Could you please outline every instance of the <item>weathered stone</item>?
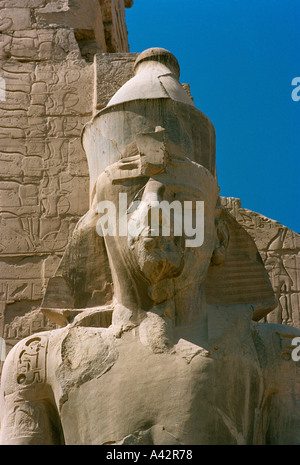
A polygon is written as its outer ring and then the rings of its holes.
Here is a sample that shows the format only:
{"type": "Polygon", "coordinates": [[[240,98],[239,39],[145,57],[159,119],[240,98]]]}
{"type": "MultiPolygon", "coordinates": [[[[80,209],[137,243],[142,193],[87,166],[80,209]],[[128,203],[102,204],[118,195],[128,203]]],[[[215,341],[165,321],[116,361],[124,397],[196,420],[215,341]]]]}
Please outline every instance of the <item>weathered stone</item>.
{"type": "Polygon", "coordinates": [[[240,199],[231,198],[222,198],[222,203],[234,216],[237,220],[248,232],[253,238],[259,251],[269,276],[270,280],[278,301],[277,307],[265,318],[271,323],[282,323],[294,326],[299,328],[299,309],[298,300],[300,292],[299,266],[300,246],[300,236],[278,222],[270,219],[258,213],[242,208],[240,199]]]}
{"type": "Polygon", "coordinates": [[[133,67],[137,54],[131,53],[119,53],[115,54],[96,54],[94,63],[96,80],[95,85],[95,110],[100,110],[106,106],[109,101],[120,87],[128,81],[133,75],[133,67]]]}
{"type": "MultiPolygon", "coordinates": [[[[30,29],[32,24],[31,19],[30,8],[19,8],[13,7],[15,8],[11,8],[3,7],[0,12],[0,29],[7,31],[17,31],[26,29],[30,29]]],[[[1,8],[1,3],[0,6],[1,8]]]]}
{"type": "MultiPolygon", "coordinates": [[[[132,236],[129,248],[125,239],[100,238],[96,232],[100,213],[94,209],[99,199],[115,198],[121,188],[144,200],[158,193],[154,184],[141,185],[149,175],[172,186],[176,194],[187,186],[202,185],[208,203],[215,203],[214,132],[211,123],[195,109],[188,84],[178,85],[179,68],[171,54],[161,51],[159,71],[150,87],[147,78],[154,70],[152,51],[142,54],[133,71],[137,54],[129,53],[124,9],[132,6],[132,0],[0,0],[0,74],[5,80],[5,99],[0,100],[0,255],[0,336],[5,338],[9,354],[3,379],[5,393],[17,392],[15,411],[20,413],[15,423],[25,427],[24,434],[35,443],[63,443],[63,428],[65,443],[159,444],[222,443],[226,444],[299,443],[296,362],[291,360],[291,342],[300,329],[299,294],[299,235],[262,215],[242,208],[239,199],[221,199],[222,207],[218,206],[216,244],[210,245],[213,235],[208,235],[196,258],[193,248],[185,248],[183,269],[170,278],[181,262],[181,245],[162,241],[157,249],[132,236]],[[37,385],[48,406],[46,410],[21,398],[24,393],[33,397],[37,385]],[[181,165],[180,176],[168,168],[168,157],[171,153],[181,165]],[[49,420],[54,429],[42,427],[39,415],[49,420]],[[81,133],[86,124],[83,139],[88,158],[82,148],[81,133]],[[210,260],[207,275],[200,265],[210,260]],[[46,374],[52,386],[44,391],[46,374]],[[86,401],[89,412],[89,423],[85,414],[86,401]],[[53,331],[57,324],[68,327],[53,331]],[[161,102],[150,103],[155,96],[161,102]],[[135,81],[125,85],[136,74],[135,81]],[[270,324],[255,323],[260,319],[270,324]]],[[[21,442],[17,427],[13,432],[2,419],[3,442],[21,442]]],[[[214,221],[208,213],[205,219],[212,229],[214,221]]],[[[138,218],[141,211],[137,208],[132,218],[138,218]]],[[[6,408],[3,403],[0,409],[2,418],[6,408]]]]}
{"type": "MultiPolygon", "coordinates": [[[[268,266],[275,292],[285,290],[279,298],[281,305],[288,296],[294,306],[297,296],[292,278],[278,270],[283,263],[295,280],[294,260],[289,248],[296,240],[296,236],[278,231],[266,240],[265,268],[255,244],[255,229],[242,227],[244,212],[237,200],[232,202],[233,215],[222,204],[230,205],[230,200],[220,199],[215,166],[215,143],[212,123],[198,110],[179,82],[179,66],[174,56],[164,49],[150,49],[137,57],[134,68],[134,77],[124,84],[84,129],[83,145],[87,153],[92,184],[90,208],[77,224],[57,269],[51,277],[59,255],[51,253],[35,263],[46,289],[42,305],[43,314],[63,328],[37,333],[31,325],[34,308],[24,318],[14,318],[6,330],[10,340],[29,335],[14,346],[5,362],[2,381],[1,440],[3,444],[167,445],[214,444],[298,444],[300,428],[299,405],[299,367],[291,357],[293,337],[300,337],[300,330],[291,326],[256,322],[271,312],[277,303],[267,273],[268,266]],[[204,201],[203,219],[206,230],[200,244],[191,245],[195,231],[177,230],[179,218],[185,217],[185,210],[167,222],[163,212],[151,226],[144,221],[154,216],[153,203],[164,201],[185,207],[187,201],[193,202],[194,210],[204,201]],[[112,212],[105,216],[102,201],[111,201],[116,210],[116,228],[111,235],[105,228],[113,216],[112,212]],[[126,205],[121,205],[119,194],[126,194],[126,205]],[[128,227],[125,235],[120,229],[125,220],[128,227]],[[166,235],[163,228],[172,225],[166,235]]],[[[70,217],[75,218],[72,203],[81,203],[77,196],[83,189],[74,187],[81,180],[49,163],[55,173],[43,185],[46,211],[39,228],[43,237],[65,223],[58,218],[60,189],[69,191],[70,217]]],[[[9,291],[11,296],[28,292],[26,283],[9,291]]],[[[21,186],[28,189],[27,202],[31,203],[35,184],[21,186]]],[[[247,222],[262,220],[247,212],[247,222]]],[[[17,266],[29,266],[30,260],[24,259],[17,266]]],[[[38,288],[29,295],[38,299],[38,288]]],[[[263,236],[257,240],[261,248],[263,236]]],[[[13,263],[10,258],[7,273],[13,263]]],[[[10,314],[18,309],[14,304],[10,314]]]]}
{"type": "Polygon", "coordinates": [[[47,0],[0,0],[0,7],[3,8],[35,8],[44,6],[47,0]]]}

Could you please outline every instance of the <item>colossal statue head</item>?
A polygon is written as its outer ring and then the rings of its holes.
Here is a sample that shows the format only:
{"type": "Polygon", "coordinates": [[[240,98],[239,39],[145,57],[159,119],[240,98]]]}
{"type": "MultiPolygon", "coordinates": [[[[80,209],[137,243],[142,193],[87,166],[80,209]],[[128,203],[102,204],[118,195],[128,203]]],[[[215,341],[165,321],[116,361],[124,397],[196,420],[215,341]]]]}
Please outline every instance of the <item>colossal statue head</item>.
{"type": "Polygon", "coordinates": [[[112,164],[133,154],[141,153],[140,148],[145,149],[145,143],[153,144],[154,140],[148,142],[144,136],[155,132],[162,128],[164,129],[164,143],[168,142],[168,148],[174,156],[181,155],[203,166],[216,176],[215,159],[215,133],[213,125],[207,117],[196,108],[192,100],[179,82],[179,66],[176,57],[166,50],[158,48],[154,48],[145,51],[138,56],[134,66],[134,77],[118,90],[108,103],[106,108],[99,112],[92,122],[85,127],[82,138],[84,148],[87,154],[90,174],[90,191],[93,196],[95,183],[100,173],[112,164]]]}
{"type": "MultiPolygon", "coordinates": [[[[202,288],[202,296],[209,305],[252,305],[254,320],[260,319],[274,307],[274,296],[254,241],[228,212],[220,206],[215,161],[215,132],[212,123],[195,105],[179,81],[179,66],[177,60],[169,51],[159,48],[152,48],[141,53],[135,62],[133,78],[126,83],[84,129],[82,140],[89,164],[90,178],[91,209],[79,222],[55,276],[49,282],[42,308],[44,313],[59,324],[64,325],[77,314],[91,308],[106,308],[107,320],[102,325],[110,324],[113,301],[122,302],[127,307],[137,306],[147,310],[164,300],[173,299],[179,308],[184,300],[191,299],[191,305],[197,306],[199,294],[195,290],[202,288]],[[151,222],[153,202],[182,207],[180,216],[168,217],[169,234],[162,234],[165,217],[159,212],[156,231],[151,222]],[[189,206],[192,220],[190,227],[193,233],[189,236],[184,228],[185,206],[189,206]],[[115,206],[113,232],[107,233],[107,223],[113,215],[105,209],[109,202],[115,206]],[[194,227],[200,214],[202,219],[203,237],[196,237],[199,231],[194,227]],[[119,228],[127,226],[125,235],[119,228]]],[[[181,317],[178,309],[176,323],[181,324],[181,317]]]]}

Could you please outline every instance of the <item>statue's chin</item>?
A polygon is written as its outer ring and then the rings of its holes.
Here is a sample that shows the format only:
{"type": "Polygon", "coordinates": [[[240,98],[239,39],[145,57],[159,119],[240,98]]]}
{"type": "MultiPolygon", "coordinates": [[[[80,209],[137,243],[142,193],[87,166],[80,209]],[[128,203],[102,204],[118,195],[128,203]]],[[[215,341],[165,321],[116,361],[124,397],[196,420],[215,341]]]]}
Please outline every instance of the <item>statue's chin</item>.
{"type": "Polygon", "coordinates": [[[140,269],[145,277],[152,284],[156,283],[162,280],[179,276],[183,269],[184,257],[182,249],[177,247],[175,244],[169,244],[165,247],[163,246],[150,249],[146,248],[140,243],[137,249],[137,257],[140,269]]]}

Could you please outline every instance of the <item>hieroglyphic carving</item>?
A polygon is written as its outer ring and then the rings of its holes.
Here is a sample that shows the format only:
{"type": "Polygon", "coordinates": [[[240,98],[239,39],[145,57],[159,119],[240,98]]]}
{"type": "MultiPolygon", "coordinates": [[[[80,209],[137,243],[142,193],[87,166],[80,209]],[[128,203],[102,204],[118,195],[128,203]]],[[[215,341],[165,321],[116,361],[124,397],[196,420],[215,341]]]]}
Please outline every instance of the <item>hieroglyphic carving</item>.
{"type": "MultiPolygon", "coordinates": [[[[48,321],[46,317],[42,315],[37,304],[35,310],[29,311],[22,317],[17,317],[13,316],[13,320],[5,325],[3,333],[3,338],[4,336],[6,343],[8,351],[19,341],[29,336],[42,331],[47,331],[56,328],[56,325],[48,321]]],[[[8,309],[5,313],[9,314],[15,313],[16,310],[10,311],[10,307],[8,304],[8,309]]]]}
{"type": "Polygon", "coordinates": [[[285,324],[293,324],[293,319],[291,301],[291,289],[293,282],[286,269],[283,261],[282,257],[273,252],[267,252],[266,257],[264,261],[265,266],[268,272],[275,292],[278,298],[279,302],[279,306],[281,310],[282,322],[285,324]]]}
{"type": "Polygon", "coordinates": [[[10,49],[11,43],[11,37],[6,31],[10,30],[11,26],[12,26],[13,22],[12,18],[8,17],[8,15],[3,15],[4,11],[0,11],[0,58],[2,59],[7,57],[10,49]]]}
{"type": "MultiPolygon", "coordinates": [[[[0,252],[2,259],[0,264],[1,334],[5,334],[10,347],[20,339],[39,330],[50,329],[53,325],[38,315],[38,306],[49,277],[53,275],[54,269],[49,274],[49,263],[57,265],[78,220],[89,207],[89,187],[87,162],[80,140],[82,128],[93,114],[94,80],[93,54],[107,51],[102,14],[104,6],[92,1],[81,0],[77,2],[47,2],[43,0],[1,0],[0,23],[0,77],[5,81],[6,96],[0,102],[0,252]]],[[[113,16],[113,34],[117,34],[119,26],[126,41],[122,50],[119,37],[108,39],[118,45],[116,51],[128,51],[128,45],[125,33],[124,1],[114,1],[113,9],[121,12],[118,17],[113,16]]],[[[126,8],[132,5],[127,2],[126,8]]]]}
{"type": "Polygon", "coordinates": [[[37,383],[40,384],[45,382],[46,376],[46,360],[47,338],[44,336],[37,336],[29,339],[25,341],[21,349],[19,352],[17,368],[17,384],[23,387],[37,383]]]}
{"type": "MultiPolygon", "coordinates": [[[[21,128],[16,128],[15,116],[9,120],[5,117],[5,128],[1,135],[3,152],[1,157],[8,169],[3,178],[8,180],[0,183],[1,208],[3,212],[3,230],[2,241],[7,236],[6,253],[19,251],[13,239],[9,247],[9,238],[18,234],[22,244],[19,252],[42,251],[50,250],[60,250],[65,246],[72,228],[76,221],[87,209],[88,203],[83,201],[78,206],[77,197],[74,193],[74,183],[81,187],[81,192],[88,196],[84,170],[84,154],[78,143],[76,147],[79,152],[76,158],[81,160],[81,173],[77,172],[77,179],[70,184],[69,179],[69,151],[74,154],[74,140],[79,140],[83,125],[88,119],[87,99],[83,100],[78,97],[82,79],[86,80],[92,92],[92,78],[91,73],[82,74],[83,67],[78,66],[73,75],[71,64],[64,66],[51,65],[52,74],[47,66],[37,65],[26,78],[30,88],[27,96],[31,98],[25,102],[21,110],[28,110],[29,117],[17,121],[21,128]],[[47,241],[39,232],[46,229],[43,218],[58,218],[53,223],[52,231],[46,228],[47,241]],[[13,131],[15,137],[14,144],[9,144],[8,138],[9,132],[13,131]],[[60,241],[58,236],[67,232],[66,240],[60,241]],[[75,219],[63,219],[69,211],[69,215],[75,215],[75,219]],[[49,244],[50,234],[54,244],[49,244]],[[79,106],[75,109],[74,104],[79,102],[79,106]],[[68,196],[72,196],[74,200],[68,200],[68,196]],[[47,108],[47,101],[52,103],[47,108]],[[62,114],[60,118],[53,115],[62,114]],[[76,81],[78,87],[73,87],[76,81]],[[58,93],[58,98],[54,97],[58,93]]],[[[16,93],[17,80],[13,79],[14,87],[12,95],[16,93]]],[[[10,100],[4,104],[5,108],[10,107],[10,100]]],[[[13,73],[13,67],[9,66],[10,77],[13,73]]],[[[8,88],[10,88],[11,79],[8,79],[8,88]]],[[[21,79],[18,85],[22,86],[21,79]]]]}
{"type": "Polygon", "coordinates": [[[241,207],[241,200],[233,198],[222,198],[222,202],[249,233],[253,237],[269,275],[273,288],[278,300],[278,305],[267,318],[269,322],[288,324],[296,327],[300,327],[300,315],[299,311],[300,291],[300,281],[299,277],[300,261],[300,236],[283,225],[260,214],[241,207]]]}
{"type": "Polygon", "coordinates": [[[53,409],[49,400],[47,385],[47,365],[46,360],[47,352],[48,338],[41,334],[24,339],[16,348],[16,352],[13,356],[13,362],[11,365],[11,371],[9,379],[9,383],[6,387],[4,397],[10,399],[10,403],[9,407],[6,411],[6,418],[4,422],[1,426],[6,428],[11,441],[18,440],[18,438],[31,436],[40,441],[45,440],[44,434],[40,430],[46,423],[44,417],[45,411],[51,413],[53,409]],[[31,402],[33,395],[35,396],[35,401],[31,402]]]}
{"type": "Polygon", "coordinates": [[[95,83],[95,110],[99,110],[105,107],[108,102],[120,87],[133,76],[133,68],[137,53],[126,53],[106,54],[97,54],[94,61],[96,82],[95,83]]]}

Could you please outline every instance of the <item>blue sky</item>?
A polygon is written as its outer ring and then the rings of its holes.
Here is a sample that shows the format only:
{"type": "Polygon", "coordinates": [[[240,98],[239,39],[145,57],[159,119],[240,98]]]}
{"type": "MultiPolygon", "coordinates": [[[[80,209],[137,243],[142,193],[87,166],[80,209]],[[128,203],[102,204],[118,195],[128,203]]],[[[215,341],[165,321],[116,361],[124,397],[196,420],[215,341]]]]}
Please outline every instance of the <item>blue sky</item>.
{"type": "Polygon", "coordinates": [[[210,118],[216,128],[217,148],[217,169],[221,195],[240,198],[244,207],[276,220],[295,231],[300,233],[300,198],[299,193],[300,169],[300,100],[295,102],[291,96],[293,88],[291,84],[293,78],[300,76],[300,0],[134,0],[133,8],[125,10],[130,52],[140,52],[150,47],[162,47],[171,51],[179,61],[181,72],[180,82],[189,83],[196,106],[210,118]]]}

